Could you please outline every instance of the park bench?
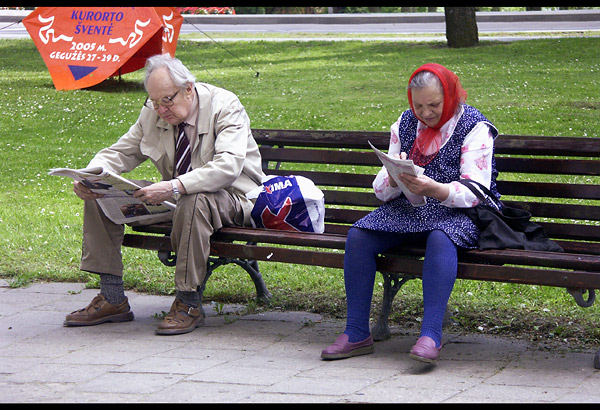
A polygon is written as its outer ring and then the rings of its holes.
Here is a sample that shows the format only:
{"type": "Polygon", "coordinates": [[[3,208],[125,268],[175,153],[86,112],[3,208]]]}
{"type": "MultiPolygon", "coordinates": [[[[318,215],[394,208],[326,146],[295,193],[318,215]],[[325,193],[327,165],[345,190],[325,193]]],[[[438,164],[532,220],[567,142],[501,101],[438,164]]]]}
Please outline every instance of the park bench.
{"type": "MultiPolygon", "coordinates": [[[[503,282],[566,288],[579,306],[590,307],[595,301],[595,289],[600,289],[600,184],[600,139],[585,137],[560,137],[500,135],[494,145],[499,176],[497,185],[506,205],[527,209],[552,238],[564,249],[564,253],[504,249],[460,251],[459,256],[458,279],[503,282]]],[[[259,299],[269,300],[270,294],[261,276],[257,262],[278,262],[343,269],[343,252],[347,232],[351,224],[381,204],[372,191],[372,180],[382,165],[369,147],[368,140],[379,149],[388,150],[389,132],[284,130],[254,129],[253,134],[260,147],[265,175],[301,175],[310,179],[323,190],[325,197],[325,233],[288,232],[244,227],[224,227],[212,236],[208,278],[215,269],[225,264],[234,263],[244,268],[251,276],[259,299]]],[[[420,277],[424,249],[415,247],[392,250],[378,257],[378,270],[383,276],[383,299],[377,323],[372,330],[375,340],[390,338],[388,319],[396,293],[406,281],[420,277]]],[[[124,246],[156,251],[163,264],[173,266],[175,259],[170,244],[168,224],[135,227],[125,235],[124,246]]],[[[594,358],[595,367],[600,368],[600,351],[594,358]]]]}

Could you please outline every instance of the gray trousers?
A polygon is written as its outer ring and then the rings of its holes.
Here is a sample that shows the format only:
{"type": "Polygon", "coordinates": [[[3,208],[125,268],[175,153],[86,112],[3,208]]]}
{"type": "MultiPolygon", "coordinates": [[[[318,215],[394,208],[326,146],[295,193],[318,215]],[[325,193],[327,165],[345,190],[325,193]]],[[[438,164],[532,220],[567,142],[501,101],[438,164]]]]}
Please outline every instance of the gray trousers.
{"type": "MultiPolygon", "coordinates": [[[[203,193],[183,195],[177,204],[177,208],[168,218],[160,217],[151,221],[154,223],[172,219],[173,226],[171,236],[172,247],[177,255],[175,270],[175,286],[178,291],[195,291],[205,278],[210,250],[210,236],[217,230],[224,226],[239,225],[250,225],[248,216],[244,221],[243,202],[247,208],[249,199],[223,190],[212,193],[203,193]]],[[[123,275],[121,248],[124,235],[124,226],[113,222],[105,216],[95,200],[84,201],[83,236],[81,270],[99,274],[104,273],[119,276],[123,275]]],[[[151,223],[146,220],[144,224],[151,223]]]]}

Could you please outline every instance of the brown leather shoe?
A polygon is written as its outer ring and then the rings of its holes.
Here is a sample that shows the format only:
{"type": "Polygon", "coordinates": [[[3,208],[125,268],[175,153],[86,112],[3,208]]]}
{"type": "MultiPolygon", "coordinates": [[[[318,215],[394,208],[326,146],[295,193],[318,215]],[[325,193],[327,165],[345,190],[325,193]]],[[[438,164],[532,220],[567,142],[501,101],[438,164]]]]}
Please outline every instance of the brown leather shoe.
{"type": "Polygon", "coordinates": [[[130,310],[127,297],[120,305],[112,305],[106,300],[102,294],[98,294],[90,303],[86,308],[75,311],[66,316],[63,326],[87,326],[96,325],[107,322],[119,322],[132,321],[135,315],[130,310]]]}
{"type": "Polygon", "coordinates": [[[196,328],[203,325],[204,323],[205,314],[202,307],[196,308],[189,307],[176,298],[171,307],[170,311],[159,325],[155,332],[158,335],[174,335],[188,333],[192,331],[196,328]]]}

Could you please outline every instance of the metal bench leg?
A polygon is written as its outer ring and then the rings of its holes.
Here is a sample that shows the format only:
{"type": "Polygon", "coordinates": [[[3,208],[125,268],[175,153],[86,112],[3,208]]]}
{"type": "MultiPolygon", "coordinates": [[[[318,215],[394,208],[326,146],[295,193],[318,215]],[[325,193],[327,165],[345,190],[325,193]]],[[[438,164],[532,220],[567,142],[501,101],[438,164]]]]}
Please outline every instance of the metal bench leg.
{"type": "Polygon", "coordinates": [[[377,323],[372,330],[373,339],[377,341],[387,339],[391,337],[388,321],[394,297],[402,286],[409,280],[414,279],[414,276],[409,276],[384,272],[382,272],[384,281],[383,298],[382,304],[377,323]]]}
{"type": "MultiPolygon", "coordinates": [[[[206,283],[213,271],[219,267],[230,263],[234,263],[243,268],[250,276],[254,283],[257,294],[257,300],[263,303],[269,303],[271,296],[272,296],[265,284],[259,269],[258,263],[257,261],[243,260],[225,257],[210,257],[207,266],[207,271],[206,276],[202,284],[197,288],[201,299],[202,298],[206,283]]],[[[176,265],[176,253],[169,251],[159,251],[158,254],[159,260],[166,266],[172,267],[176,265]]]]}
{"type": "MultiPolygon", "coordinates": [[[[243,268],[250,276],[254,283],[257,294],[257,300],[264,303],[269,303],[271,294],[268,290],[260,272],[257,261],[241,260],[233,258],[223,257],[211,257],[208,262],[207,271],[207,276],[204,282],[205,282],[215,269],[226,264],[233,263],[243,268]]],[[[205,289],[202,286],[202,291],[205,289]]]]}
{"type": "Polygon", "coordinates": [[[594,305],[595,299],[595,289],[581,289],[567,288],[567,292],[571,294],[574,298],[577,304],[582,307],[590,307],[594,305]],[[588,293],[587,299],[583,298],[585,293],[588,293]]]}
{"type": "Polygon", "coordinates": [[[176,255],[174,252],[166,251],[158,251],[158,257],[159,259],[165,266],[172,267],[176,265],[176,255]]]}
{"type": "Polygon", "coordinates": [[[271,294],[268,290],[260,272],[257,261],[252,261],[244,260],[234,259],[230,261],[242,267],[250,276],[254,283],[256,289],[257,295],[257,300],[263,303],[269,303],[271,294]]]}
{"type": "MultiPolygon", "coordinates": [[[[571,294],[574,298],[578,305],[585,308],[593,306],[595,299],[595,289],[585,289],[567,288],[567,292],[571,294]],[[587,292],[587,298],[584,297],[587,292]]],[[[600,350],[596,352],[594,359],[594,368],[600,369],[600,350]]]]}

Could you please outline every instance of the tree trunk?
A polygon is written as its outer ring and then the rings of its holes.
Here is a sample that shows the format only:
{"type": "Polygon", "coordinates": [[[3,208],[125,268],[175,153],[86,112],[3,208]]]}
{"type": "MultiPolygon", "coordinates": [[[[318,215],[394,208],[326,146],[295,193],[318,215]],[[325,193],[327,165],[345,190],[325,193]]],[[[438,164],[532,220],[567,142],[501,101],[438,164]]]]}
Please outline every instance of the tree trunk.
{"type": "Polygon", "coordinates": [[[478,30],[476,22],[476,15],[474,7],[445,7],[446,37],[448,41],[448,46],[453,48],[470,47],[478,44],[478,30]]]}

